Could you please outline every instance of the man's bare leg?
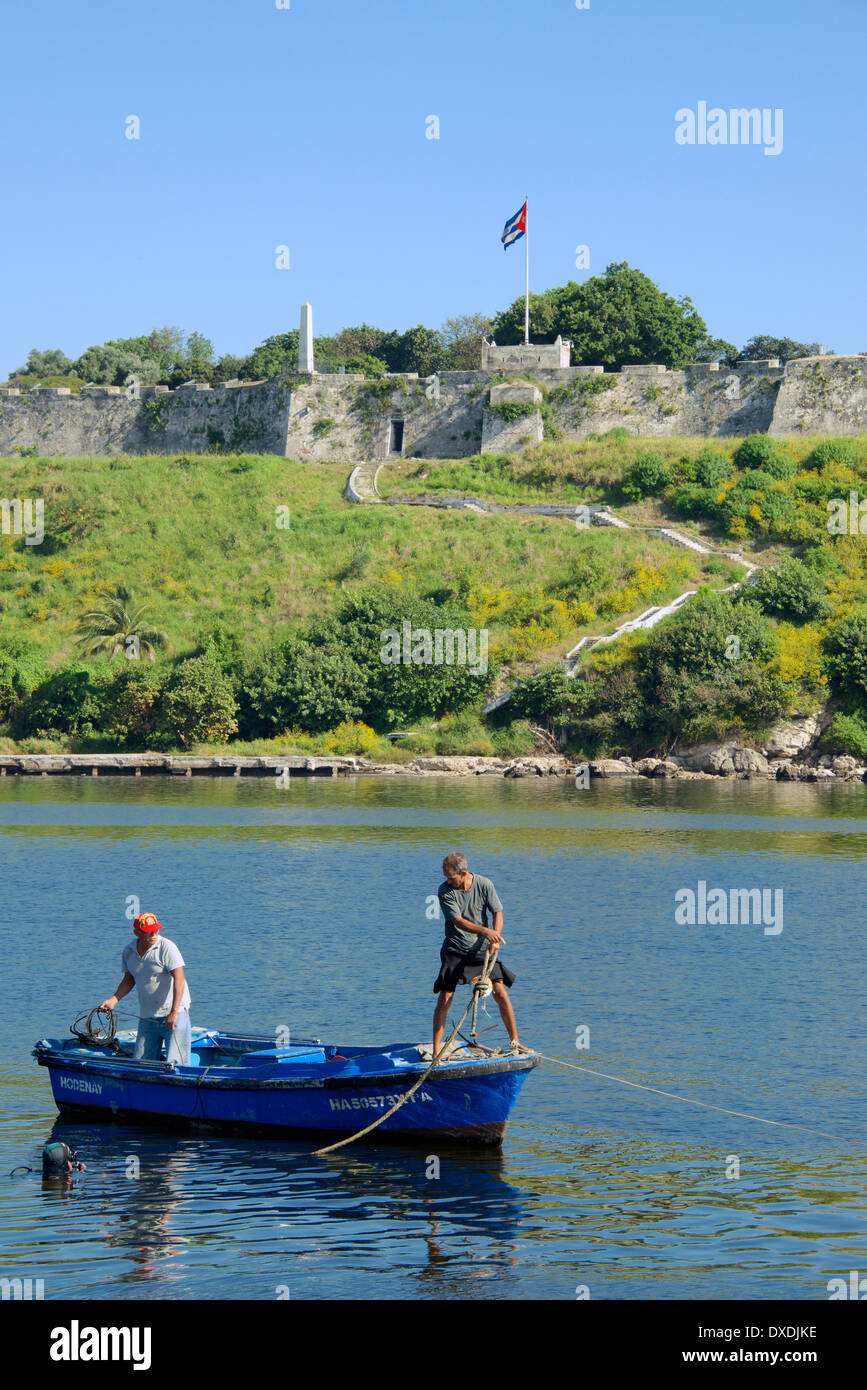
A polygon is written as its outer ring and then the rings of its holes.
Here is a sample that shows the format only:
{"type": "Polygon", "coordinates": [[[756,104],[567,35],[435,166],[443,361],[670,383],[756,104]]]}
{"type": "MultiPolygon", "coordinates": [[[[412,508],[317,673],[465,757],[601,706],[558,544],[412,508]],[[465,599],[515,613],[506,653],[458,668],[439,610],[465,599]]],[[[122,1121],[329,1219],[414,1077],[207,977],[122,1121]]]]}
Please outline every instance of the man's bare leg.
{"type": "Polygon", "coordinates": [[[510,1041],[517,1044],[518,1040],[517,1022],[512,1008],[507,989],[502,980],[493,983],[492,990],[510,1041]]]}
{"type": "Polygon", "coordinates": [[[433,1056],[435,1057],[443,1045],[443,1036],[449,1008],[454,997],[454,991],[441,991],[438,996],[433,1021],[433,1056]]]}

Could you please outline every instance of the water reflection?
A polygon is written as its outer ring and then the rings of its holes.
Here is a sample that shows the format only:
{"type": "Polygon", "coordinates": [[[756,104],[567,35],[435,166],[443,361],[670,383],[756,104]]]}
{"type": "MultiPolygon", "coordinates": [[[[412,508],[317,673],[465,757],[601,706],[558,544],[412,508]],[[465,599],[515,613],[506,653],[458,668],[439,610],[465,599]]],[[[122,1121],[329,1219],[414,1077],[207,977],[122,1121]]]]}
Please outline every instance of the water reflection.
{"type": "Polygon", "coordinates": [[[51,1134],[87,1156],[88,1174],[53,1180],[42,1190],[48,1199],[78,1200],[83,1222],[96,1220],[98,1237],[108,1252],[121,1258],[119,1284],[172,1284],[195,1254],[226,1238],[249,1239],[249,1230],[271,1229],[264,1260],[310,1261],[333,1245],[379,1259],[383,1248],[406,1242],[426,1249],[424,1263],[412,1273],[437,1297],[456,1297],[468,1265],[473,1279],[498,1278],[499,1297],[503,1295],[502,1278],[518,1268],[517,1241],[524,1210],[522,1191],[505,1177],[503,1154],[474,1151],[463,1146],[438,1146],[435,1156],[416,1148],[362,1146],[320,1160],[312,1158],[310,1142],[245,1139],[235,1136],[154,1132],[125,1125],[56,1121],[51,1134]],[[274,1222],[281,1233],[274,1242],[274,1222]]]}

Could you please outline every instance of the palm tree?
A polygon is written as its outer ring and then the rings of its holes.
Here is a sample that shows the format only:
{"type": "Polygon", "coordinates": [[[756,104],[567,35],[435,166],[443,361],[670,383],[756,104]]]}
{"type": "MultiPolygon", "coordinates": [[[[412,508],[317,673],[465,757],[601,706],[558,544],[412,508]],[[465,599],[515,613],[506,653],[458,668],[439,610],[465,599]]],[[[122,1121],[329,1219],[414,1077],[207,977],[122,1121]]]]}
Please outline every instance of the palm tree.
{"type": "Polygon", "coordinates": [[[155,658],[155,649],[166,645],[166,634],[150,625],[142,608],[134,608],[134,594],[122,584],[113,589],[100,590],[100,598],[104,600],[104,606],[85,613],[77,624],[78,642],[87,656],[110,649],[110,662],[119,652],[128,652],[130,641],[138,648],[136,654],[145,653],[152,663],[155,658]]]}

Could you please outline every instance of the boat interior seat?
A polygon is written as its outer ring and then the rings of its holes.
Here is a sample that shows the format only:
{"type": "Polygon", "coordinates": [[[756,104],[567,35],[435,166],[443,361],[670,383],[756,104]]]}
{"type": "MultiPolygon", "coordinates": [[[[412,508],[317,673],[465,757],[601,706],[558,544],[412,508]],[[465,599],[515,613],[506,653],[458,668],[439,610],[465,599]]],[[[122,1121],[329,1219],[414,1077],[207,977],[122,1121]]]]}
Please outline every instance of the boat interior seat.
{"type": "Polygon", "coordinates": [[[359,1072],[381,1072],[389,1067],[396,1068],[406,1067],[405,1060],[388,1053],[376,1053],[355,1058],[359,1072]]]}
{"type": "Polygon", "coordinates": [[[326,1062],[325,1051],[323,1047],[298,1045],[285,1047],[277,1047],[246,1052],[239,1057],[239,1065],[260,1065],[264,1062],[294,1063],[301,1062],[307,1065],[326,1062]]]}

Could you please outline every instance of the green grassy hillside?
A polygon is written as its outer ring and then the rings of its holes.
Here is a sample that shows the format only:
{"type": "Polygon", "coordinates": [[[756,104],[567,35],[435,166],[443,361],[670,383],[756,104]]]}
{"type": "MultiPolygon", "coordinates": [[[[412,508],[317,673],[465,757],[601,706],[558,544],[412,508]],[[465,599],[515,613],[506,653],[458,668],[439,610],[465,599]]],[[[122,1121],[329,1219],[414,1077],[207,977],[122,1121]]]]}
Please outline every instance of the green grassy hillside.
{"type": "Polygon", "coordinates": [[[493,516],[419,508],[360,506],[345,500],[346,464],[308,465],[276,457],[198,456],[188,460],[159,457],[3,460],[3,496],[45,499],[45,541],[30,547],[23,537],[0,537],[0,631],[36,641],[52,666],[76,654],[75,629],[79,614],[93,606],[101,587],[125,583],[146,606],[151,620],[168,634],[168,656],[187,655],[210,628],[220,624],[249,651],[335,605],[342,595],[381,581],[399,594],[458,592],[508,657],[531,662],[573,645],[588,599],[609,619],[627,617],[696,583],[730,583],[738,567],[674,551],[665,541],[628,533],[578,532],[572,524],[556,518],[493,516]],[[288,507],[288,529],[278,529],[278,510],[288,507]]]}
{"type": "Polygon", "coordinates": [[[568,519],[348,503],[345,464],[308,465],[276,457],[222,456],[2,460],[2,496],[45,500],[45,538],[39,546],[13,535],[0,536],[0,738],[5,746],[146,746],[209,746],[240,737],[248,748],[315,748],[409,756],[415,751],[527,751],[540,724],[563,745],[593,751],[670,745],[678,719],[692,733],[760,730],[776,717],[838,697],[850,744],[860,738],[860,688],[833,649],[842,622],[857,623],[867,608],[867,575],[861,537],[828,533],[828,502],[867,485],[867,441],[636,440],[614,434],[579,444],[546,443],[517,457],[481,457],[460,461],[404,460],[383,467],[377,484],[384,495],[467,494],[513,504],[607,502],[631,529],[580,528],[568,519]],[[372,651],[379,626],[423,619],[433,626],[471,625],[489,632],[491,668],[468,686],[383,687],[372,651]],[[165,640],[152,669],[117,678],[125,663],[99,654],[82,663],[76,630],[83,614],[119,585],[131,590],[165,640]],[[608,633],[649,606],[706,586],[713,611],[689,603],[678,618],[592,654],[567,689],[545,671],[584,635],[608,633]],[[741,632],[750,667],[710,666],[690,649],[661,651],[661,633],[704,622],[704,643],[741,632]],[[743,574],[734,550],[771,571],[786,563],[784,592],[750,591],[748,605],[718,595],[743,574]],[[702,556],[647,533],[662,523],[702,538],[716,553],[702,556]],[[193,677],[201,688],[220,684],[219,714],[193,718],[188,687],[193,677]],[[484,700],[520,684],[506,716],[481,720],[484,700]],[[382,740],[388,729],[411,726],[420,733],[397,751],[382,740]]]}

